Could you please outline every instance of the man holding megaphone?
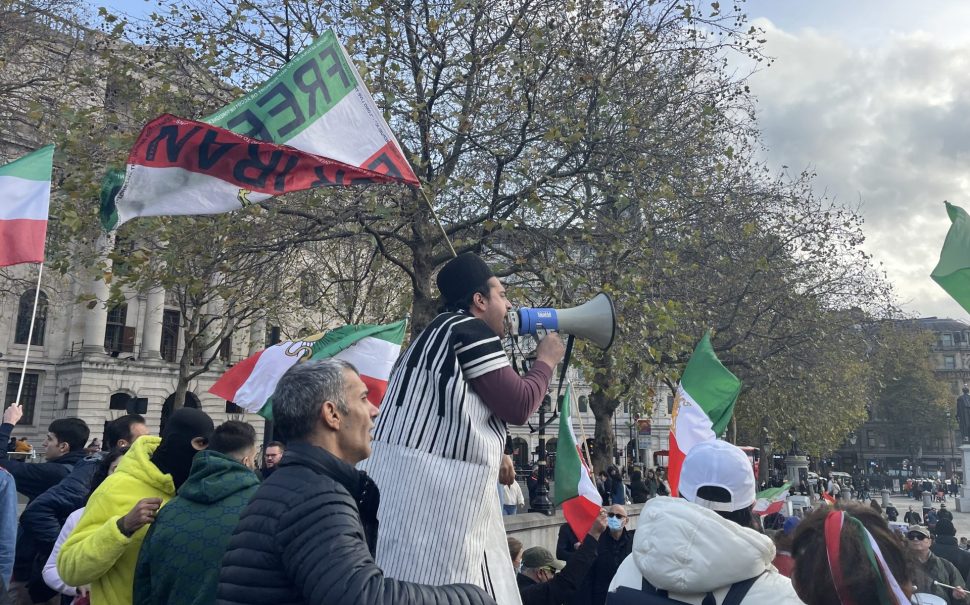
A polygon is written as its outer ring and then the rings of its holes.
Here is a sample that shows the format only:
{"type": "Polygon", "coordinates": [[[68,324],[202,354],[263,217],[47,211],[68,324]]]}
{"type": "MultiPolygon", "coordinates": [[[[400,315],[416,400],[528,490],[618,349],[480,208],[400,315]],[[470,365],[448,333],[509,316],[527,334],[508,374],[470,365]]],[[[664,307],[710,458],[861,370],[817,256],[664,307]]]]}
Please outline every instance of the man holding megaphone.
{"type": "Polygon", "coordinates": [[[436,585],[471,582],[487,590],[500,605],[521,603],[510,560],[496,489],[506,436],[506,423],[524,424],[540,404],[547,391],[554,367],[562,360],[565,348],[558,334],[550,333],[539,342],[533,368],[521,378],[513,369],[499,339],[504,335],[506,315],[511,308],[504,287],[480,257],[469,252],[447,262],[436,279],[442,298],[442,311],[414,340],[393,370],[375,427],[372,456],[362,465],[380,487],[386,505],[380,507],[377,563],[390,578],[436,585]]]}

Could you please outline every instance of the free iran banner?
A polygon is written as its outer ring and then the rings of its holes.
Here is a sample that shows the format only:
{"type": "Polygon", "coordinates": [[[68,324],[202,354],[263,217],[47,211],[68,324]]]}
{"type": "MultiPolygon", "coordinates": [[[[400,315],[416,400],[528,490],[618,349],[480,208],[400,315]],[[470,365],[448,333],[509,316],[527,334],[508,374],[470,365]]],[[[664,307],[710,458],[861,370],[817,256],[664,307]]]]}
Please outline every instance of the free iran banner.
{"type": "Polygon", "coordinates": [[[345,186],[364,183],[402,183],[418,187],[419,183],[398,143],[335,34],[331,30],[302,51],[258,89],[199,122],[164,114],[145,126],[130,153],[125,171],[110,171],[102,186],[101,222],[108,231],[127,221],[142,216],[226,213],[283,193],[321,186],[345,186]]]}

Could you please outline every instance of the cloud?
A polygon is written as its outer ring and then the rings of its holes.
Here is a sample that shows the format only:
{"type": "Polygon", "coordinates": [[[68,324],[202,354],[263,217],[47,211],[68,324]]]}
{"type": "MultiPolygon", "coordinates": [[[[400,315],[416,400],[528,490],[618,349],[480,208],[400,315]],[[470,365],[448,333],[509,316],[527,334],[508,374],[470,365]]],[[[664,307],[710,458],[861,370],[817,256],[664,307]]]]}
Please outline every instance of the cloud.
{"type": "Polygon", "coordinates": [[[969,317],[929,278],[949,225],[942,200],[970,207],[970,40],[959,42],[950,37],[936,37],[925,32],[895,33],[857,45],[843,33],[827,33],[816,28],[788,32],[761,18],[754,23],[766,30],[766,53],[776,59],[772,66],[753,75],[749,84],[757,100],[757,117],[767,149],[765,159],[774,170],[786,166],[795,173],[807,168],[816,171],[815,189],[852,207],[860,203],[867,237],[866,250],[882,263],[905,309],[918,314],[969,317]]]}

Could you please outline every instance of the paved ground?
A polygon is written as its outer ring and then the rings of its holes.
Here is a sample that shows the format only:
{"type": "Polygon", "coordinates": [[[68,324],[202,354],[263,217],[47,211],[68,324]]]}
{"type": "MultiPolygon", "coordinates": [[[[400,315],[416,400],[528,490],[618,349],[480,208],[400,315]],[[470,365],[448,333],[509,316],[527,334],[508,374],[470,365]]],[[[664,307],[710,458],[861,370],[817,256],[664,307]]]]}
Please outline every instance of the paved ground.
{"type": "MultiPolygon", "coordinates": [[[[946,508],[953,513],[953,522],[956,529],[958,538],[965,536],[970,538],[970,513],[961,513],[956,510],[956,503],[954,498],[948,497],[946,501],[946,508]]],[[[922,515],[922,502],[898,494],[891,497],[892,502],[899,512],[899,519],[900,521],[910,505],[922,515]]],[[[939,510],[939,503],[935,503],[934,506],[939,510]]]]}

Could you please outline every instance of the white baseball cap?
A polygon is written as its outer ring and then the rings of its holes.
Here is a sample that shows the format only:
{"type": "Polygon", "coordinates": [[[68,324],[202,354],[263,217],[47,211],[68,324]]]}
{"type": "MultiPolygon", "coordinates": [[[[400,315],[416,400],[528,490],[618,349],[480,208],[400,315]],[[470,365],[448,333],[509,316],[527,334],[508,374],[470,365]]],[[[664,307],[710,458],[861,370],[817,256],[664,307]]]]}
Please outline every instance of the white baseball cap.
{"type": "Polygon", "coordinates": [[[688,501],[715,511],[729,512],[746,508],[755,502],[756,487],[752,464],[746,454],[739,448],[725,441],[719,440],[711,440],[696,444],[689,451],[682,465],[678,489],[679,493],[688,501]],[[730,494],[730,502],[722,502],[707,500],[696,496],[701,487],[720,487],[730,494]]]}

